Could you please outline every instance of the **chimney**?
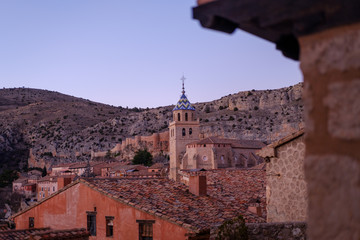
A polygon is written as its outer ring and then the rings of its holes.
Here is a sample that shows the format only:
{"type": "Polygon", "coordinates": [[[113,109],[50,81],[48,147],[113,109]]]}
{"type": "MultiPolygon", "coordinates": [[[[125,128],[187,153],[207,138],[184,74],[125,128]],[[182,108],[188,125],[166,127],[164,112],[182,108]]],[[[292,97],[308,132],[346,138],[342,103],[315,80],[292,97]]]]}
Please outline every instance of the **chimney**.
{"type": "Polygon", "coordinates": [[[62,189],[63,188],[67,185],[71,183],[72,179],[71,181],[71,177],[69,177],[59,176],[57,179],[58,190],[62,189]]]}
{"type": "Polygon", "coordinates": [[[249,206],[248,208],[248,212],[249,211],[261,217],[262,217],[262,211],[260,206],[249,206]]]}
{"type": "Polygon", "coordinates": [[[189,179],[189,191],[194,194],[198,196],[202,196],[207,195],[207,187],[206,176],[194,175],[196,176],[190,176],[189,179]]]}

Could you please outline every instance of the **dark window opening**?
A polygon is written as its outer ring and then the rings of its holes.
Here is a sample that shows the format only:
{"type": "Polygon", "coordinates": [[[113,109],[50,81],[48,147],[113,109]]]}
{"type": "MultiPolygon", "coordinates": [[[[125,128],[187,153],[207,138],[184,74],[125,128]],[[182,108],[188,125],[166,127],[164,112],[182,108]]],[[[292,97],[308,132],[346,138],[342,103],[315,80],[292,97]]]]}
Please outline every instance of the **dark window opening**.
{"type": "Polygon", "coordinates": [[[180,113],[178,113],[178,121],[180,121],[180,113]]]}
{"type": "Polygon", "coordinates": [[[185,121],[188,121],[188,113],[185,113],[185,121]]]}
{"type": "Polygon", "coordinates": [[[189,135],[193,134],[192,133],[192,128],[189,128],[189,135]]]}
{"type": "Polygon", "coordinates": [[[96,212],[87,212],[87,230],[90,234],[90,236],[96,236],[96,212]]]}
{"type": "Polygon", "coordinates": [[[107,216],[105,217],[106,221],[106,237],[113,237],[113,225],[114,217],[110,216],[107,216]]]}
{"type": "Polygon", "coordinates": [[[153,223],[155,223],[155,221],[153,220],[137,220],[137,222],[139,225],[139,240],[153,240],[153,223]]]}
{"type": "Polygon", "coordinates": [[[32,228],[34,228],[34,217],[29,217],[29,226],[30,230],[32,228]]]}
{"type": "Polygon", "coordinates": [[[182,130],[182,136],[185,136],[186,135],[186,131],[184,127],[182,130]]]}

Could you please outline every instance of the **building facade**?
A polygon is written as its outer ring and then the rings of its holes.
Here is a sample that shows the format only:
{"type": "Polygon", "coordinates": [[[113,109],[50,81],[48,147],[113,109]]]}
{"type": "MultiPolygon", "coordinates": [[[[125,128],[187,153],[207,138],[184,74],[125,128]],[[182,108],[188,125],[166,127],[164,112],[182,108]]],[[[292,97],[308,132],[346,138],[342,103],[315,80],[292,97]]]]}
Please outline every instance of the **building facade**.
{"type": "MultiPolygon", "coordinates": [[[[86,228],[90,234],[90,239],[99,240],[112,239],[116,240],[121,239],[133,240],[144,239],[170,239],[174,240],[209,239],[210,229],[218,227],[225,220],[242,214],[247,222],[264,222],[265,219],[247,210],[247,204],[253,196],[252,191],[238,191],[239,196],[234,192],[237,188],[224,186],[228,181],[219,182],[215,185],[207,186],[205,178],[205,184],[199,185],[198,177],[194,176],[194,181],[189,183],[190,187],[175,182],[165,178],[147,179],[143,178],[131,179],[122,178],[118,179],[100,179],[92,178],[79,180],[67,186],[51,196],[28,208],[12,216],[17,229],[39,228],[50,227],[55,229],[86,228]],[[227,196],[219,195],[221,189],[227,196]],[[201,191],[192,191],[204,187],[201,191]]],[[[258,189],[263,189],[262,179],[264,171],[253,171],[251,177],[246,171],[235,176],[251,180],[258,189]]],[[[250,184],[244,184],[245,188],[250,184]]],[[[256,195],[262,192],[257,191],[256,195]]]]}
{"type": "Polygon", "coordinates": [[[255,152],[265,146],[264,142],[253,140],[247,140],[227,139],[216,137],[210,137],[186,145],[186,151],[181,161],[180,168],[183,169],[202,169],[237,168],[249,168],[264,162],[263,158],[256,155],[255,152]]]}
{"type": "Polygon", "coordinates": [[[266,180],[266,192],[267,222],[281,222],[302,221],[306,221],[307,215],[307,202],[308,198],[307,193],[307,185],[305,180],[304,171],[305,144],[304,139],[304,130],[300,130],[267,146],[257,153],[267,159],[266,168],[267,173],[266,180]]]}

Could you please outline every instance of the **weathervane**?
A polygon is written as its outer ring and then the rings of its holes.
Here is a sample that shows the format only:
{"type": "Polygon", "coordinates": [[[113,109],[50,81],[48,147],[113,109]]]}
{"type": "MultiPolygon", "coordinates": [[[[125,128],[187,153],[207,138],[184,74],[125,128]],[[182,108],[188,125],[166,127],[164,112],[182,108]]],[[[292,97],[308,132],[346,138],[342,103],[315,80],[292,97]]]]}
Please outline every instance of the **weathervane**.
{"type": "Polygon", "coordinates": [[[182,80],[182,94],[185,94],[184,82],[186,78],[184,77],[184,73],[182,77],[180,80],[182,80]]]}

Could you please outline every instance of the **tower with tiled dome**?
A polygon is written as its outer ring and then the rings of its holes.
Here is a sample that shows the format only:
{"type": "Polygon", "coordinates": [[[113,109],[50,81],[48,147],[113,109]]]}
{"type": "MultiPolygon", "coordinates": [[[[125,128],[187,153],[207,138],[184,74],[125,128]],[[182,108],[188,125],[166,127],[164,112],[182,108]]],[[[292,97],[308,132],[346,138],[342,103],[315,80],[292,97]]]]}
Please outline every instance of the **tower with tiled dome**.
{"type": "Polygon", "coordinates": [[[185,95],[184,82],[185,79],[184,76],[181,78],[182,82],[182,94],[179,100],[173,110],[173,121],[169,123],[170,145],[170,172],[169,177],[174,180],[179,181],[179,177],[178,172],[180,168],[182,158],[186,150],[186,144],[199,140],[199,120],[196,119],[195,109],[185,95]]]}

